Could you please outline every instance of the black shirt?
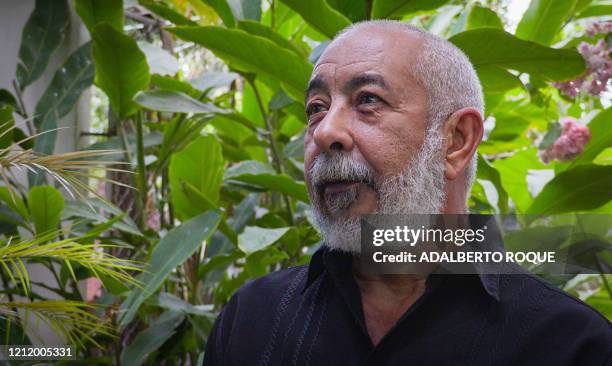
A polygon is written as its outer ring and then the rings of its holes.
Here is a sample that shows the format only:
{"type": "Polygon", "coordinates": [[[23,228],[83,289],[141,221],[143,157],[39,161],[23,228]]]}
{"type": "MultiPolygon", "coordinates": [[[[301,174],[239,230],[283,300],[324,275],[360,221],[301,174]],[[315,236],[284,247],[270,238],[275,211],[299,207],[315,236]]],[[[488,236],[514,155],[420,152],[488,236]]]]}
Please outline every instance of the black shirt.
{"type": "Polygon", "coordinates": [[[372,343],[366,328],[359,290],[352,276],[350,255],[324,248],[314,254],[309,266],[295,267],[276,272],[248,283],[238,290],[217,319],[207,343],[204,366],[235,365],[245,366],[294,365],[454,365],[556,365],[597,366],[612,365],[612,330],[610,322],[589,306],[536,277],[528,274],[498,275],[465,275],[433,274],[428,277],[425,291],[375,347],[372,343]]]}

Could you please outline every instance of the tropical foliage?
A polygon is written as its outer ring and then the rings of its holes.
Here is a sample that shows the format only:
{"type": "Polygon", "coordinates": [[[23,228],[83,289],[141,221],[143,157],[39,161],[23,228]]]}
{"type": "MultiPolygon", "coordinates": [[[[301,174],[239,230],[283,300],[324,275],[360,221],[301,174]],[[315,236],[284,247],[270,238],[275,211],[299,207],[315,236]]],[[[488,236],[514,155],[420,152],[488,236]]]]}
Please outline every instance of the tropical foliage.
{"type": "MultiPolygon", "coordinates": [[[[306,263],[320,242],[309,217],[309,201],[303,178],[304,91],[314,64],[336,32],[354,22],[367,19],[401,19],[449,39],[470,57],[482,82],[486,101],[486,137],[479,149],[478,178],[468,203],[472,212],[509,214],[612,213],[612,138],[610,102],[611,4],[594,0],[552,0],[532,0],[516,27],[508,21],[508,1],[334,0],[125,0],[38,0],[24,28],[13,88],[0,90],[0,173],[4,182],[0,189],[0,333],[8,345],[37,342],[32,317],[43,319],[75,345],[84,364],[198,364],[216,313],[244,282],[282,268],[306,263]],[[84,91],[93,87],[92,144],[76,152],[55,154],[58,121],[71,111],[84,91]],[[76,11],[92,39],[72,52],[55,72],[45,92],[34,106],[23,105],[22,93],[42,75],[68,32],[71,11],[76,11]],[[44,266],[53,278],[49,283],[31,283],[27,273],[36,265],[44,266]]],[[[610,246],[591,250],[602,267],[599,274],[555,277],[550,280],[612,318],[612,294],[604,266],[610,261],[610,246]]]]}

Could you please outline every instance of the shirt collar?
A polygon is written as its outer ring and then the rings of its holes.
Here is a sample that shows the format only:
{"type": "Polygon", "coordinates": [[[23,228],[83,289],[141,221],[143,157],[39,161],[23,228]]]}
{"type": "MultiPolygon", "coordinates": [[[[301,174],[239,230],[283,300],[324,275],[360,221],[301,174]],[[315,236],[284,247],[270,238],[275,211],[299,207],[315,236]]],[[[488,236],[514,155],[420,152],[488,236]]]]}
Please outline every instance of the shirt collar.
{"type": "MultiPolygon", "coordinates": [[[[327,246],[324,243],[312,256],[308,269],[307,279],[302,292],[303,294],[315,280],[326,270],[333,272],[346,272],[350,271],[352,264],[351,256],[350,254],[331,249],[327,246]]],[[[497,301],[500,301],[500,275],[496,274],[486,273],[479,272],[477,266],[479,281],[486,293],[497,301]]]]}

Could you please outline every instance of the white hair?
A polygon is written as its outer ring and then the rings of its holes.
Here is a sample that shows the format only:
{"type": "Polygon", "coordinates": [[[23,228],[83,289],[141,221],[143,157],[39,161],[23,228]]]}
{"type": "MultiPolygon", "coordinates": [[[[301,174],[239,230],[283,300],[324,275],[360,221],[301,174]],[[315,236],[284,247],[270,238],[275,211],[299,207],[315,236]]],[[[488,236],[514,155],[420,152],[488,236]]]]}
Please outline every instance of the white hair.
{"type": "MultiPolygon", "coordinates": [[[[427,96],[429,133],[437,127],[441,129],[450,116],[457,110],[468,107],[474,107],[484,119],[484,100],[481,84],[472,64],[464,53],[457,47],[448,41],[442,38],[429,33],[415,26],[398,21],[390,20],[375,20],[356,23],[342,30],[334,39],[335,40],[351,32],[373,26],[379,28],[403,31],[417,36],[423,41],[415,62],[411,67],[413,75],[426,90],[427,96]]],[[[469,195],[476,174],[477,160],[475,153],[465,170],[466,187],[466,194],[469,195]]]]}

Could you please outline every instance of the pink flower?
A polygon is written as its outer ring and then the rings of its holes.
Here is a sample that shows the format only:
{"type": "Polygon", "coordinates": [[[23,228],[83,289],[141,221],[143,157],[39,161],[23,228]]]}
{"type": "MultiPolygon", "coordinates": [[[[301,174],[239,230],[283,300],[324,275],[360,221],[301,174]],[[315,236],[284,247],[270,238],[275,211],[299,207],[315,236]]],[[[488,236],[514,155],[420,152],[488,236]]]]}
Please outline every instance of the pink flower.
{"type": "Polygon", "coordinates": [[[540,152],[540,157],[544,163],[548,163],[553,160],[565,161],[572,160],[581,153],[591,137],[590,132],[586,126],[579,125],[575,119],[570,117],[565,117],[560,121],[563,126],[561,134],[551,146],[540,152]]]}
{"type": "Polygon", "coordinates": [[[608,33],[612,32],[612,22],[606,21],[599,21],[591,23],[586,29],[586,34],[590,37],[594,37],[595,35],[604,33],[608,33]]]}

